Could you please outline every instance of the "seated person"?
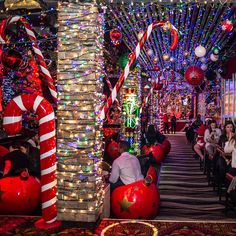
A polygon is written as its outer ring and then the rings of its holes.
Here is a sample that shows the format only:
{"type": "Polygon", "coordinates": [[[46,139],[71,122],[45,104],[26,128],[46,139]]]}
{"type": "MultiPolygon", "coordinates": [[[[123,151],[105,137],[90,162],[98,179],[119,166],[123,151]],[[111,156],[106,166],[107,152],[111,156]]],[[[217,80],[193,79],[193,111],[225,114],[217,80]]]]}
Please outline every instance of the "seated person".
{"type": "Polygon", "coordinates": [[[218,144],[221,135],[221,131],[220,129],[216,127],[216,122],[215,120],[211,120],[209,126],[208,130],[207,128],[204,134],[205,148],[208,153],[210,156],[214,156],[214,155],[216,151],[216,144],[218,144]]]}
{"type": "Polygon", "coordinates": [[[40,169],[40,152],[38,148],[34,147],[29,143],[27,142],[23,142],[22,144],[21,142],[20,149],[21,151],[26,154],[29,162],[29,173],[34,176],[40,177],[41,174],[40,169]]]}
{"type": "Polygon", "coordinates": [[[228,190],[230,197],[234,205],[236,205],[236,185],[235,187],[236,180],[235,182],[236,174],[236,136],[234,135],[233,137],[229,137],[229,140],[231,141],[227,141],[224,148],[224,152],[227,153],[232,153],[231,167],[228,172],[235,177],[234,178],[233,180],[234,182],[233,185],[235,186],[231,186],[228,190]]]}
{"type": "Polygon", "coordinates": [[[27,155],[20,151],[20,144],[15,144],[9,147],[10,152],[0,159],[0,171],[1,177],[6,176],[13,176],[18,175],[24,170],[29,168],[29,164],[28,160],[27,155]]]}
{"type": "Polygon", "coordinates": [[[229,171],[230,174],[234,176],[236,176],[236,137],[235,135],[231,137],[229,137],[229,140],[231,141],[227,141],[225,144],[224,151],[226,153],[232,153],[231,167],[229,171]]]}
{"type": "Polygon", "coordinates": [[[130,147],[129,143],[125,141],[121,141],[120,144],[120,151],[121,155],[116,159],[114,161],[112,165],[112,169],[109,181],[111,184],[111,192],[116,188],[120,186],[126,185],[143,179],[144,178],[141,172],[141,169],[139,161],[135,156],[131,155],[128,151],[130,147]]]}
{"type": "Polygon", "coordinates": [[[161,134],[160,132],[155,130],[155,128],[153,124],[149,124],[147,132],[144,135],[145,142],[143,143],[146,144],[148,146],[154,145],[160,143],[161,143],[166,139],[165,135],[161,134]]]}
{"type": "Polygon", "coordinates": [[[204,148],[205,144],[204,139],[204,135],[206,128],[206,126],[202,124],[197,130],[197,134],[196,143],[194,146],[194,150],[199,157],[202,162],[204,158],[203,153],[204,148]]]}
{"type": "MultiPolygon", "coordinates": [[[[218,152],[217,151],[215,159],[217,175],[215,175],[223,180],[225,179],[225,175],[228,170],[229,170],[230,166],[230,160],[228,159],[223,155],[218,152]]],[[[234,125],[232,121],[227,121],[224,126],[224,128],[221,135],[218,143],[218,147],[221,149],[224,149],[226,142],[231,140],[230,139],[235,135],[235,129],[234,125]]]]}
{"type": "Polygon", "coordinates": [[[39,138],[38,133],[33,132],[30,136],[30,138],[26,141],[29,143],[34,147],[39,149],[40,148],[39,145],[39,138]]]}

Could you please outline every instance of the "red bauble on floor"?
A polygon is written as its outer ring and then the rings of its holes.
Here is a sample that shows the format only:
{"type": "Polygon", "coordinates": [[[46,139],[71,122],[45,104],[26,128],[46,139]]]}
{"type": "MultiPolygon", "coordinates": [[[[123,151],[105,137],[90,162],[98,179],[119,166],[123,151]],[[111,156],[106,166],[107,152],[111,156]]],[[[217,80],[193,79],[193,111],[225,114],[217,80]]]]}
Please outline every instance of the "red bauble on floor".
{"type": "Polygon", "coordinates": [[[171,148],[171,144],[170,144],[169,140],[165,139],[162,143],[163,144],[161,144],[165,154],[166,155],[170,152],[171,148]]]}
{"type": "Polygon", "coordinates": [[[20,176],[15,176],[13,177],[8,177],[0,179],[0,214],[5,214],[26,215],[31,213],[40,205],[41,199],[41,185],[40,181],[36,178],[32,176],[30,176],[23,180],[20,176]]]}
{"type": "Polygon", "coordinates": [[[112,210],[114,214],[117,218],[124,219],[150,219],[157,215],[158,210],[160,206],[160,198],[158,190],[155,184],[152,184],[148,186],[141,180],[127,185],[116,188],[113,192],[111,198],[111,204],[112,210]]]}
{"type": "Polygon", "coordinates": [[[163,149],[161,145],[152,145],[149,147],[145,145],[144,146],[142,149],[146,155],[150,153],[151,151],[153,156],[157,162],[158,163],[162,162],[165,156],[164,150],[163,149]]]}

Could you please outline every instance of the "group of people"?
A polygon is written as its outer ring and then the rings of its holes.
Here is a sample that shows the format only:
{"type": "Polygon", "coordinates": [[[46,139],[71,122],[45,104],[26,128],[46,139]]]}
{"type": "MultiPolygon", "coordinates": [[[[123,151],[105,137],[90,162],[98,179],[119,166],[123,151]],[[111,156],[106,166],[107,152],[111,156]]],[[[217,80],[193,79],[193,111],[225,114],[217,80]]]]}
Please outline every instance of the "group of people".
{"type": "MultiPolygon", "coordinates": [[[[231,175],[236,176],[236,139],[235,128],[234,123],[230,120],[225,122],[223,129],[217,128],[217,122],[213,119],[208,119],[205,125],[201,119],[200,115],[198,115],[196,120],[194,121],[192,125],[186,133],[187,137],[193,144],[193,148],[195,152],[195,157],[197,158],[199,157],[201,162],[212,162],[214,174],[219,181],[224,182],[226,173],[230,173],[231,175]],[[189,134],[190,131],[196,134],[189,134]],[[230,157],[228,156],[230,153],[230,157]],[[188,138],[191,137],[191,139],[188,138]]],[[[234,200],[236,203],[236,194],[234,200]]]]}
{"type": "MultiPolygon", "coordinates": [[[[177,119],[175,115],[176,114],[173,114],[170,119],[171,129],[171,133],[176,134],[174,133],[176,133],[177,122],[177,119]]],[[[170,133],[169,130],[169,116],[165,113],[163,116],[164,129],[164,133],[167,134],[168,132],[168,134],[170,133]]]]}
{"type": "Polygon", "coordinates": [[[40,156],[39,145],[38,134],[34,133],[31,137],[24,141],[20,142],[16,142],[9,147],[9,149],[6,148],[2,146],[0,146],[0,177],[16,176],[21,174],[24,171],[28,172],[31,175],[35,176],[40,177],[40,156]]]}
{"type": "MultiPolygon", "coordinates": [[[[119,144],[120,156],[112,162],[112,170],[109,179],[111,190],[112,192],[116,188],[120,186],[126,185],[143,179],[150,165],[154,162],[151,154],[147,156],[147,161],[143,162],[141,161],[145,160],[145,157],[141,158],[140,159],[133,155],[128,152],[130,148],[130,144],[126,141],[120,141],[119,144]]],[[[156,144],[161,143],[165,140],[165,136],[155,129],[155,125],[149,125],[147,130],[142,136],[142,145],[148,145],[148,146],[156,144]]]]}

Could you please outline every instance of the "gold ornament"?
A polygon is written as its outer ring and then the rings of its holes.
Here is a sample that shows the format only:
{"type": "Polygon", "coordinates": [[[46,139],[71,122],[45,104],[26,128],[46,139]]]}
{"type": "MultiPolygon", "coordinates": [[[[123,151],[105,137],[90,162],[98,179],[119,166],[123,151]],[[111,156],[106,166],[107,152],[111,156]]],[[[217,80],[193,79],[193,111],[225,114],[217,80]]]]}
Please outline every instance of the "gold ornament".
{"type": "Polygon", "coordinates": [[[39,3],[35,0],[5,0],[4,4],[6,9],[10,10],[23,9],[33,9],[38,8],[36,9],[41,9],[41,7],[39,3]]]}
{"type": "Polygon", "coordinates": [[[170,57],[168,54],[164,54],[163,56],[163,60],[166,61],[167,61],[171,58],[170,57]]]}

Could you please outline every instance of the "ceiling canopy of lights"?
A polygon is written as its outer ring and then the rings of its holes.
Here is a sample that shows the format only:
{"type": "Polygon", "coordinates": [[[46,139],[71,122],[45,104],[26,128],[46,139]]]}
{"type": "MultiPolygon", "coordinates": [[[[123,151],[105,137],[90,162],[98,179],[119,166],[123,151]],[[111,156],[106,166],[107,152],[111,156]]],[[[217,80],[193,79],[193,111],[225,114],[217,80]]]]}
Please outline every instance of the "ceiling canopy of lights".
{"type": "Polygon", "coordinates": [[[204,70],[211,68],[215,69],[221,66],[223,62],[236,54],[236,7],[232,1],[212,1],[196,1],[192,2],[182,1],[108,1],[100,3],[106,6],[106,13],[107,31],[114,29],[118,29],[122,35],[122,41],[130,51],[134,50],[139,41],[140,37],[150,24],[156,21],[169,21],[178,29],[179,37],[179,42],[178,46],[174,51],[170,51],[169,47],[171,43],[171,33],[165,32],[160,28],[153,30],[142,51],[138,60],[141,66],[145,70],[152,71],[157,65],[161,70],[169,68],[179,74],[183,75],[187,68],[194,65],[201,67],[204,70]]]}

